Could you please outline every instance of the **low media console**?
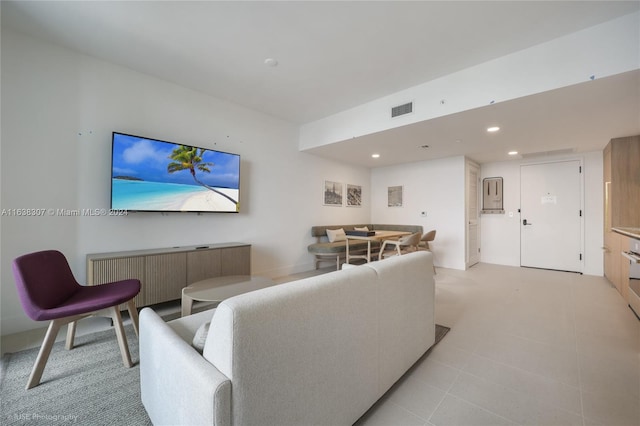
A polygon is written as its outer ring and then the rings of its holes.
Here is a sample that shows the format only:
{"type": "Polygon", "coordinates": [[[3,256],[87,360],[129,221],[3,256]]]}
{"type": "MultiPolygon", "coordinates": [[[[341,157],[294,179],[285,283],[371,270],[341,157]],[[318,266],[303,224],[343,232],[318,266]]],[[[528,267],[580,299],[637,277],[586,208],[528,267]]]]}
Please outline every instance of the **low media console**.
{"type": "Polygon", "coordinates": [[[242,243],[220,243],[218,244],[204,244],[192,246],[91,254],[87,254],[87,285],[97,285],[109,282],[131,278],[140,279],[142,286],[141,290],[134,300],[138,308],[181,298],[182,288],[195,282],[214,277],[232,275],[251,275],[250,259],[251,245],[242,243]]]}

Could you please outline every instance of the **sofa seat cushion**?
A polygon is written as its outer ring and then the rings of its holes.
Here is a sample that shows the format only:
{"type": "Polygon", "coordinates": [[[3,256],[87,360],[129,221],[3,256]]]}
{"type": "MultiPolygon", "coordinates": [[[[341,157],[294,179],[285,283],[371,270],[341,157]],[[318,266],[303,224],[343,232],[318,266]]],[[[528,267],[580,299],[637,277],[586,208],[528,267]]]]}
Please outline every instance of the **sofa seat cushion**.
{"type": "MultiPolygon", "coordinates": [[[[310,244],[308,247],[308,251],[312,253],[319,254],[331,254],[346,253],[346,241],[339,241],[337,242],[325,242],[310,244]]],[[[367,250],[367,241],[349,240],[350,251],[367,250]]],[[[380,248],[380,243],[373,241],[371,244],[372,250],[375,248],[380,248]]]]}

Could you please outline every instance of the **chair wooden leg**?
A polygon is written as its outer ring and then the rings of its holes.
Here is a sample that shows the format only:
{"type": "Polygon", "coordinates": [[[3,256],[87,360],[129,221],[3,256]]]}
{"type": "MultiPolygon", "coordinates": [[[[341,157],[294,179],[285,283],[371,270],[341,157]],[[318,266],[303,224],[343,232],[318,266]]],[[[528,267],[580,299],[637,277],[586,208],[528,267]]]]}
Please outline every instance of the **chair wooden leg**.
{"type": "Polygon", "coordinates": [[[111,317],[113,321],[122,358],[123,363],[125,367],[129,368],[133,366],[130,355],[122,321],[122,320],[118,306],[113,306],[115,307],[110,308],[111,313],[111,317]]]}
{"type": "Polygon", "coordinates": [[[57,319],[51,321],[39,352],[35,363],[27,383],[26,390],[31,389],[39,384],[45,367],[59,330],[66,322],[57,319]]]}
{"type": "Polygon", "coordinates": [[[135,305],[134,299],[132,299],[128,301],[127,305],[131,320],[134,328],[135,333],[139,338],[139,325],[138,312],[135,305]]]}
{"type": "Polygon", "coordinates": [[[68,324],[65,349],[69,350],[73,349],[74,345],[74,341],[77,321],[73,321],[68,324]]]}

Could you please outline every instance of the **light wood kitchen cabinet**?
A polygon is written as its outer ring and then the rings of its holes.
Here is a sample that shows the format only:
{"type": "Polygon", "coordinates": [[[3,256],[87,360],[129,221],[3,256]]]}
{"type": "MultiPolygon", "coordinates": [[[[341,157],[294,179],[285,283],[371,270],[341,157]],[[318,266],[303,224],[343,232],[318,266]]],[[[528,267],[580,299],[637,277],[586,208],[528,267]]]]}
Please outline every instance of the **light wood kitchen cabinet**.
{"type": "Polygon", "coordinates": [[[612,231],[607,231],[604,236],[604,273],[606,278],[617,288],[616,283],[619,282],[619,272],[620,268],[619,265],[621,261],[621,256],[617,250],[619,243],[617,238],[618,234],[612,231]]]}
{"type": "Polygon", "coordinates": [[[612,227],[640,227],[640,135],[622,138],[612,139],[603,151],[603,167],[605,206],[605,232],[612,227]]]}
{"type": "Polygon", "coordinates": [[[628,300],[629,282],[629,262],[621,254],[622,251],[627,251],[630,243],[630,238],[624,235],[611,231],[605,244],[609,248],[605,250],[605,276],[615,287],[625,300],[628,300]]]}
{"type": "Polygon", "coordinates": [[[603,151],[604,211],[604,275],[618,290],[624,298],[628,300],[628,262],[624,262],[621,252],[628,250],[629,238],[613,231],[612,228],[619,227],[640,227],[640,136],[627,137],[612,139],[603,151]]]}
{"type": "Polygon", "coordinates": [[[108,282],[133,278],[139,279],[142,285],[141,290],[134,300],[137,307],[147,306],[181,298],[182,288],[197,281],[218,276],[239,275],[250,275],[250,245],[241,243],[225,243],[200,246],[183,247],[91,254],[87,254],[87,285],[98,285],[108,282]]]}

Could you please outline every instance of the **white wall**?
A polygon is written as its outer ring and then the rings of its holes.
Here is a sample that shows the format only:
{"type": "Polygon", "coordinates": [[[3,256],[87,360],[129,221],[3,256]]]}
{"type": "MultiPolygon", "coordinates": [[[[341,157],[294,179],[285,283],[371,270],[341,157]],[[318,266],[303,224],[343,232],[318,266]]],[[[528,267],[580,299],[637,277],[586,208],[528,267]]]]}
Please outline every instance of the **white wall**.
{"type": "Polygon", "coordinates": [[[580,155],[547,157],[542,159],[526,161],[514,161],[482,164],[481,169],[481,179],[488,177],[503,177],[503,191],[505,215],[493,214],[481,215],[481,262],[516,266],[520,266],[520,215],[518,211],[520,204],[520,165],[528,163],[550,161],[569,158],[581,160],[583,165],[584,203],[584,225],[583,274],[603,276],[603,254],[601,248],[603,244],[603,164],[602,151],[585,153],[580,155]],[[509,217],[509,212],[514,212],[513,217],[509,217]]]}
{"type": "MultiPolygon", "coordinates": [[[[425,231],[437,229],[436,239],[432,245],[437,266],[465,270],[465,227],[464,202],[465,188],[464,169],[465,161],[463,157],[453,157],[444,159],[373,169],[371,174],[372,200],[372,223],[400,223],[422,225],[425,231]],[[400,208],[387,207],[387,186],[404,185],[404,205],[400,208]],[[427,218],[420,217],[420,211],[427,211],[427,218]]],[[[488,214],[480,216],[481,262],[515,266],[520,266],[520,216],[518,212],[520,205],[520,165],[524,164],[570,158],[580,160],[583,165],[584,199],[584,239],[583,274],[603,276],[602,232],[603,206],[602,152],[591,152],[570,156],[552,156],[536,160],[517,160],[506,162],[489,163],[481,165],[480,178],[491,177],[504,177],[504,204],[505,214],[488,214]],[[509,217],[509,212],[514,212],[513,217],[509,217]]]]}
{"type": "Polygon", "coordinates": [[[438,266],[457,269],[465,269],[465,157],[453,157],[431,161],[410,163],[402,165],[373,169],[371,176],[372,199],[371,204],[372,223],[407,224],[423,225],[425,233],[433,228],[437,230],[436,238],[433,243],[434,263],[438,266]],[[387,187],[403,185],[403,207],[387,207],[387,187]],[[427,212],[426,218],[419,215],[423,211],[427,212]]]}
{"type": "Polygon", "coordinates": [[[333,162],[298,152],[298,127],[281,120],[111,64],[2,28],[1,187],[0,205],[1,209],[41,208],[66,209],[109,208],[111,132],[118,131],[237,153],[241,155],[241,214],[184,214],[135,213],[125,217],[27,217],[1,216],[0,223],[2,259],[0,265],[1,291],[1,330],[3,335],[41,326],[25,317],[18,301],[10,266],[11,259],[28,252],[53,248],[65,253],[78,280],[85,282],[85,257],[87,253],[236,241],[252,243],[252,273],[277,276],[313,268],[313,258],[305,249],[311,241],[310,230],[311,225],[366,222],[370,220],[370,170],[333,162]],[[325,179],[363,186],[363,207],[357,208],[322,207],[322,186],[325,179]]]}

